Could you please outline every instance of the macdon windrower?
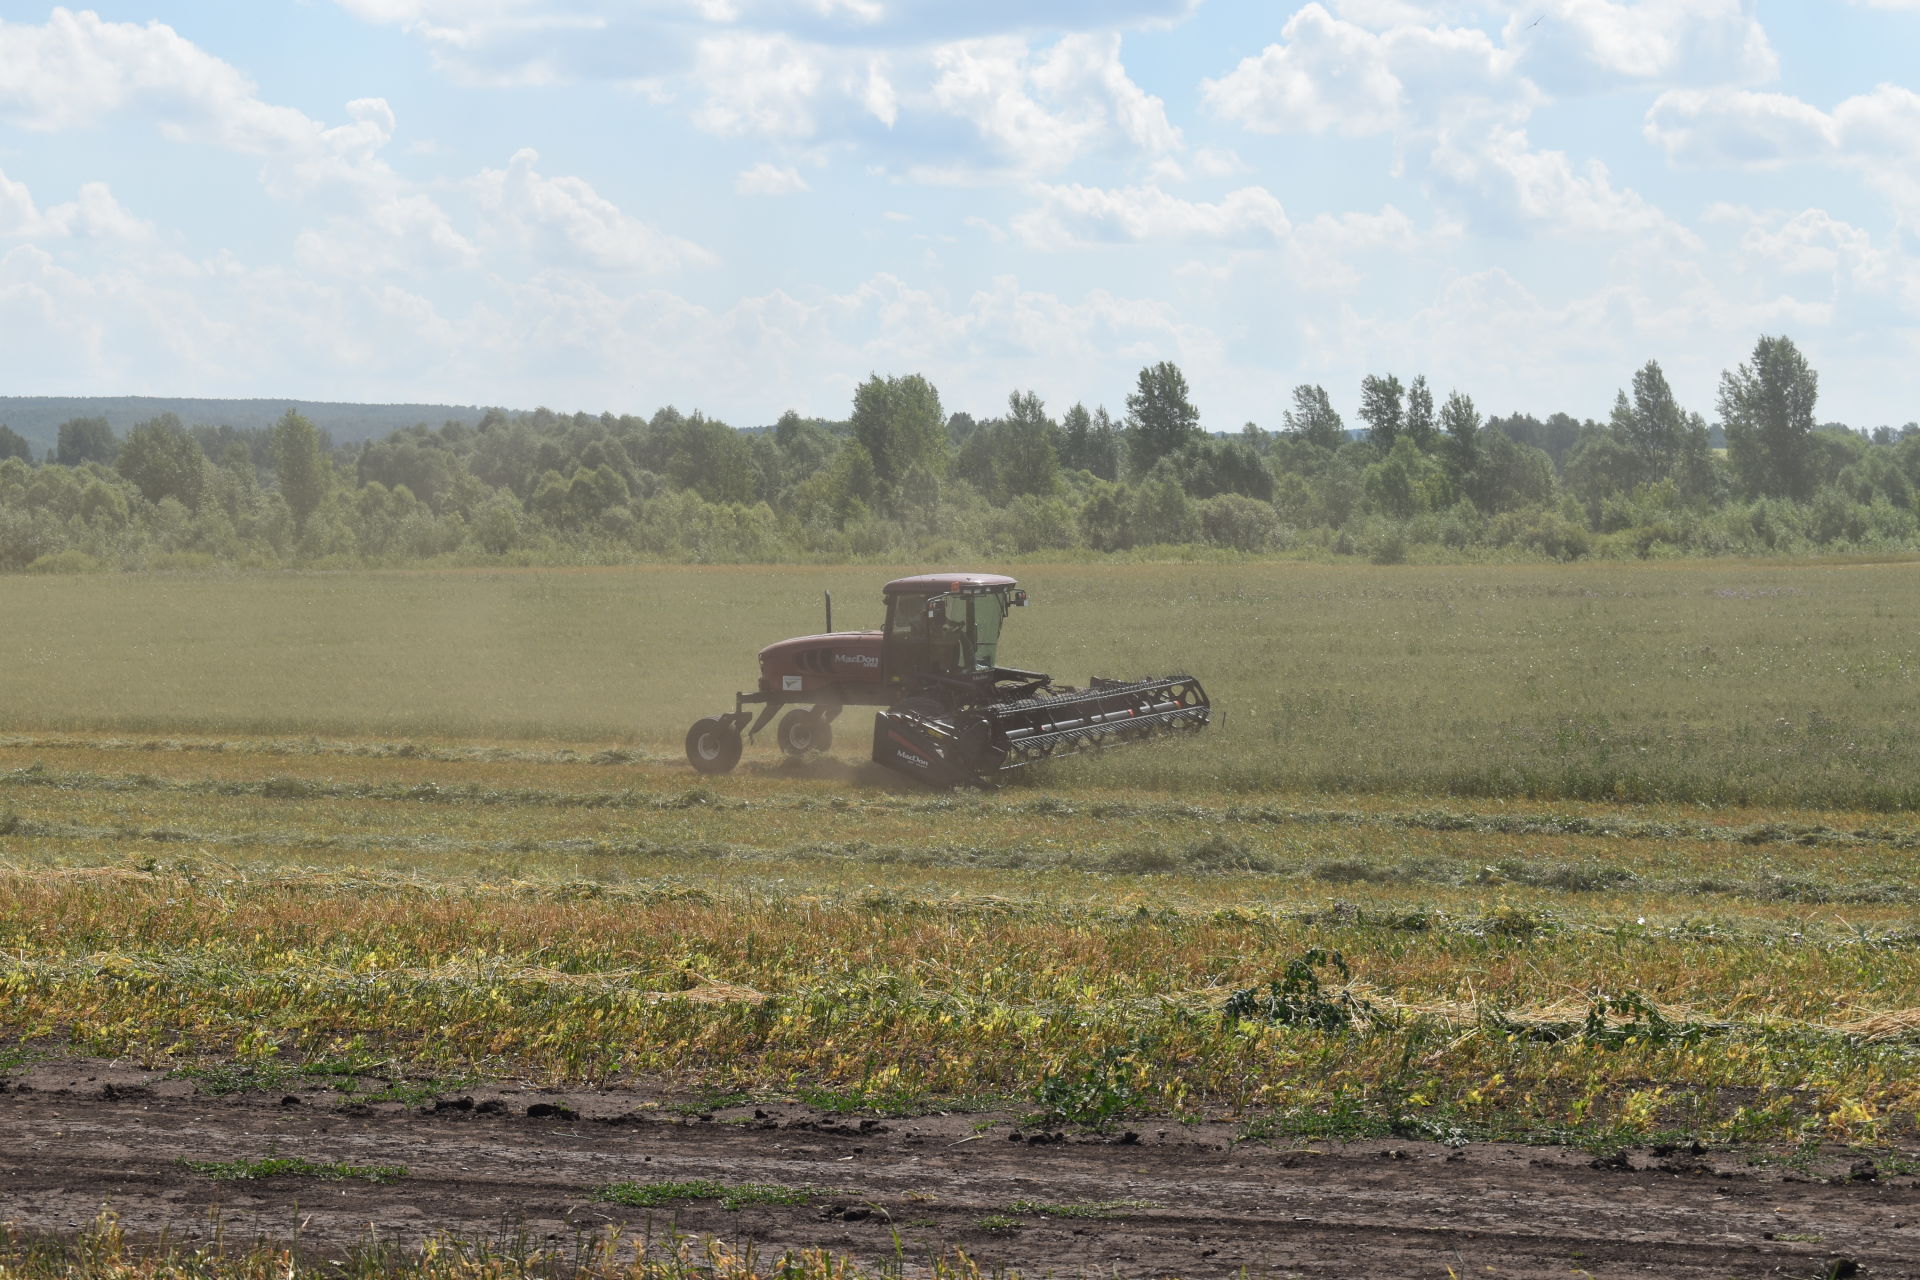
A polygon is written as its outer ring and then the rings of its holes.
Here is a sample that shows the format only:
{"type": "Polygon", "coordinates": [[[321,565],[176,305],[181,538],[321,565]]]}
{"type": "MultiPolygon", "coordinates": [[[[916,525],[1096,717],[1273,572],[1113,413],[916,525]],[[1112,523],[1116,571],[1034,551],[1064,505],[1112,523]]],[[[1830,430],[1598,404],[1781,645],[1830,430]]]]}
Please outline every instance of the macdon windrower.
{"type": "Polygon", "coordinates": [[[791,757],[828,749],[835,720],[847,706],[876,706],[872,753],[873,761],[936,786],[985,785],[1002,773],[1053,758],[1197,732],[1211,721],[1210,703],[1198,680],[1185,674],[1125,681],[1093,677],[1085,689],[1055,685],[1047,674],[996,665],[1002,627],[1012,608],[1029,603],[1013,578],[994,574],[954,572],[899,578],[885,585],[886,622],[880,631],[833,631],[830,594],[824,633],[785,640],[760,649],[758,690],[736,694],[734,711],[695,722],[685,739],[689,762],[702,773],[726,773],[738,763],[744,744],[785,708],[777,728],[778,745],[791,757]]]}

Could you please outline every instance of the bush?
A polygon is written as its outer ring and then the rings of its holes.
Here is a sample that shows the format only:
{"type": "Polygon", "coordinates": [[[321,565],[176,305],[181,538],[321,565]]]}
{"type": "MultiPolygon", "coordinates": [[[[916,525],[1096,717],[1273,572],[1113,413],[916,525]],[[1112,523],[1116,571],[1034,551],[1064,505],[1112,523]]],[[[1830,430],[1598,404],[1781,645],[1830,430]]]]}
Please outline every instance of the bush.
{"type": "Polygon", "coordinates": [[[1198,508],[1202,534],[1208,542],[1241,551],[1251,552],[1268,549],[1277,541],[1280,530],[1279,518],[1271,504],[1237,494],[1223,494],[1203,501],[1198,508]]]}
{"type": "Polygon", "coordinates": [[[1012,502],[1005,511],[1006,526],[1013,546],[1020,553],[1030,553],[1038,550],[1071,548],[1079,543],[1074,513],[1067,503],[1058,498],[1023,495],[1012,502]]]}
{"type": "Polygon", "coordinates": [[[105,566],[93,556],[74,548],[69,548],[61,551],[39,556],[26,567],[28,572],[43,574],[81,574],[101,571],[105,566]]]}
{"type": "Polygon", "coordinates": [[[1091,487],[1082,506],[1079,519],[1083,536],[1087,544],[1096,551],[1107,552],[1128,549],[1135,541],[1128,519],[1129,493],[1124,487],[1114,483],[1102,481],[1091,487]]]}
{"type": "Polygon", "coordinates": [[[1373,523],[1361,540],[1361,546],[1371,563],[1378,565],[1391,565],[1404,563],[1407,559],[1410,543],[1405,527],[1398,522],[1383,521],[1373,523]]]}
{"type": "Polygon", "coordinates": [[[1502,514],[1494,519],[1489,528],[1489,539],[1497,547],[1516,547],[1562,561],[1584,557],[1592,551],[1592,537],[1583,525],[1548,507],[1531,507],[1502,514]]]}

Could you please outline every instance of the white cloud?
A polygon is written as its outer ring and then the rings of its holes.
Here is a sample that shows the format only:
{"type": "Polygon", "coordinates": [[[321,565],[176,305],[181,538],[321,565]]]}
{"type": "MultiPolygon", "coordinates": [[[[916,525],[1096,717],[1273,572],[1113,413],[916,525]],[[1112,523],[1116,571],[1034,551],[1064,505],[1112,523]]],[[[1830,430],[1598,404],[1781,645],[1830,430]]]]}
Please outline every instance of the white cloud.
{"type": "Polygon", "coordinates": [[[1147,241],[1203,242],[1249,246],[1274,246],[1285,240],[1292,228],[1280,202],[1262,186],[1237,189],[1216,203],[1189,201],[1170,195],[1156,185],[1115,189],[1070,185],[1041,187],[1042,205],[1014,218],[1013,229],[1030,247],[1053,248],[1147,241]]]}
{"type": "Polygon", "coordinates": [[[898,97],[883,60],[876,58],[869,62],[858,95],[861,104],[869,114],[890,129],[898,118],[898,97]]]}
{"type": "Polygon", "coordinates": [[[1757,210],[1744,205],[1720,204],[1709,210],[1706,222],[1739,234],[1726,257],[1749,284],[1774,293],[1821,291],[1835,303],[1835,322],[1857,331],[1870,328],[1890,332],[1911,328],[1914,315],[1920,312],[1920,259],[1878,242],[1868,230],[1818,207],[1797,211],[1757,210]]]}
{"type": "Polygon", "coordinates": [[[1677,163],[1706,167],[1776,168],[1791,162],[1814,160],[1871,162],[1920,158],[1920,95],[1899,86],[1883,85],[1871,92],[1845,99],[1830,114],[1789,95],[1723,89],[1667,92],[1657,99],[1646,116],[1645,134],[1677,163]]]}
{"type": "Polygon", "coordinates": [[[1008,37],[958,43],[938,48],[932,55],[937,72],[930,94],[933,109],[969,122],[1003,165],[1016,171],[1055,172],[1090,150],[1124,144],[1152,156],[1179,149],[1182,135],[1168,120],[1162,100],[1143,91],[1131,80],[1120,60],[1120,38],[1069,35],[1037,57],[1024,39],[1008,37]]]}
{"type": "Polygon", "coordinates": [[[1253,132],[1391,136],[1397,163],[1423,182],[1430,195],[1464,214],[1481,230],[1502,236],[1542,231],[1584,237],[1661,237],[1685,244],[1691,235],[1638,192],[1619,185],[1599,159],[1577,162],[1560,150],[1535,146],[1527,123],[1549,98],[1525,71],[1552,71],[1564,85],[1592,87],[1601,71],[1617,80],[1658,79],[1696,66],[1759,73],[1772,55],[1740,0],[1549,0],[1544,9],[1515,10],[1501,45],[1479,28],[1444,25],[1440,12],[1459,14],[1464,6],[1350,2],[1336,16],[1318,3],[1302,7],[1283,27],[1280,40],[1202,87],[1210,111],[1253,132]]]}
{"type": "Polygon", "coordinates": [[[781,167],[769,162],[762,162],[752,168],[738,173],[734,181],[735,193],[745,195],[782,195],[805,191],[810,189],[803,176],[792,166],[781,167]]]}
{"type": "Polygon", "coordinates": [[[1825,113],[1793,97],[1781,94],[1718,89],[1669,91],[1656,100],[1646,116],[1645,135],[1677,163],[1703,167],[1729,166],[1776,168],[1788,162],[1826,156],[1837,147],[1837,123],[1825,113]]]}
{"type": "Polygon", "coordinates": [[[1214,112],[1249,129],[1267,133],[1336,131],[1357,136],[1387,131],[1399,121],[1403,88],[1385,61],[1377,37],[1358,26],[1335,19],[1316,3],[1296,14],[1283,29],[1284,44],[1270,44],[1258,55],[1243,59],[1230,74],[1203,84],[1204,99],[1214,112]]]}
{"type": "Polygon", "coordinates": [[[345,10],[366,21],[398,26],[424,39],[447,69],[471,78],[521,80],[530,77],[628,80],[639,74],[685,70],[674,61],[688,52],[688,40],[727,31],[782,36],[833,47],[879,49],[923,48],[954,40],[1037,32],[1105,31],[1175,21],[1192,11],[1199,0],[975,0],[963,5],[947,0],[335,0],[345,10]]]}
{"type": "Polygon", "coordinates": [[[1032,82],[1043,97],[1056,104],[1074,107],[1101,117],[1113,131],[1144,153],[1155,154],[1180,149],[1182,142],[1180,131],[1169,122],[1162,99],[1145,92],[1130,77],[1121,61],[1121,37],[1116,33],[1103,36],[1081,35],[1063,37],[1033,69],[1032,82]]]}
{"type": "Polygon", "coordinates": [[[358,18],[405,28],[427,42],[447,69],[465,82],[484,84],[560,83],[575,79],[613,81],[659,104],[686,103],[696,126],[715,135],[873,142],[873,125],[901,134],[880,149],[930,182],[973,182],[984,176],[1051,172],[1093,150],[1130,148],[1152,156],[1179,150],[1182,141],[1161,100],[1132,80],[1120,58],[1121,29],[1186,15],[1198,0],[982,0],[966,5],[928,0],[335,0],[358,18]],[[951,128],[952,118],[966,122],[972,135],[951,128]]]}
{"type": "Polygon", "coordinates": [[[700,127],[723,136],[754,134],[797,137],[809,136],[815,129],[811,106],[822,79],[822,67],[808,51],[784,37],[728,34],[700,42],[695,78],[706,92],[706,100],[693,117],[700,127]]]}
{"type": "Polygon", "coordinates": [[[418,192],[375,202],[353,214],[330,217],[322,226],[305,228],[295,237],[295,259],[302,267],[327,275],[392,277],[412,273],[464,269],[480,265],[482,254],[470,238],[458,230],[446,210],[433,198],[418,192]]]}
{"type": "Polygon", "coordinates": [[[1071,400],[1086,397],[1088,386],[1123,385],[1143,360],[1173,359],[1192,371],[1218,367],[1224,359],[1223,344],[1211,330],[1182,319],[1176,309],[1163,302],[1094,290],[1076,301],[1021,287],[1015,276],[1000,276],[956,307],[891,275],[881,275],[822,307],[836,322],[871,334],[849,355],[874,363],[841,365],[840,379],[848,389],[871,368],[919,368],[935,380],[949,405],[1002,403],[1008,385],[1030,386],[1049,399],[1071,400]]]}
{"type": "Polygon", "coordinates": [[[35,240],[78,238],[132,244],[151,242],[155,237],[155,229],[122,206],[105,182],[87,182],[80,187],[75,200],[40,210],[26,185],[12,180],[0,171],[0,238],[35,240]]]}
{"type": "Polygon", "coordinates": [[[469,185],[488,220],[488,240],[505,242],[529,254],[537,264],[613,271],[654,273],[714,262],[713,254],[694,243],[665,234],[625,213],[580,177],[547,177],[536,170],[538,155],[531,148],[515,152],[505,170],[483,170],[469,185]]]}
{"type": "Polygon", "coordinates": [[[1885,85],[1844,100],[1829,113],[1788,95],[1725,90],[1675,91],[1663,94],[1647,112],[1643,133],[1676,164],[1698,168],[1777,169],[1796,163],[1819,163],[1856,174],[1862,182],[1886,196],[1903,222],[1920,221],[1920,94],[1900,86],[1885,85]]]}
{"type": "Polygon", "coordinates": [[[1558,93],[1590,92],[1632,83],[1657,84],[1765,81],[1778,73],[1778,59],[1749,0],[1550,0],[1519,6],[1505,28],[1509,45],[1519,52],[1518,69],[1546,90],[1558,93]]]}
{"type": "Polygon", "coordinates": [[[969,215],[963,219],[963,225],[982,232],[993,244],[1004,244],[1009,238],[1009,233],[994,223],[977,215],[969,215]]]}
{"type": "Polygon", "coordinates": [[[0,22],[0,115],[29,130],[53,131],[93,124],[116,112],[133,109],[153,117],[168,135],[258,152],[311,140],[319,128],[300,112],[263,103],[254,94],[252,84],[232,66],[198,48],[158,20],[143,25],[105,21],[92,11],[73,12],[57,6],[43,26],[0,22]]]}
{"type": "Polygon", "coordinates": [[[1769,270],[1790,274],[1813,272],[1837,277],[1842,274],[1869,287],[1882,287],[1893,278],[1890,257],[1875,247],[1868,232],[1837,218],[1822,209],[1807,209],[1795,214],[1763,213],[1743,208],[1722,206],[1714,211],[1715,220],[1742,225],[1737,263],[1763,264],[1769,270]]]}
{"type": "Polygon", "coordinates": [[[1247,172],[1249,167],[1233,149],[1203,145],[1193,154],[1193,167],[1201,176],[1219,178],[1247,172]]]}
{"type": "Polygon", "coordinates": [[[245,75],[157,21],[143,25],[105,21],[93,12],[55,8],[44,25],[0,23],[0,118],[33,132],[55,132],[100,125],[116,115],[150,122],[171,141],[208,145],[262,158],[269,191],[286,197],[326,186],[344,185],[376,192],[393,190],[393,174],[378,154],[392,139],[396,118],[386,101],[375,98],[358,99],[345,105],[348,122],[331,128],[295,109],[265,102],[245,75]]]}
{"type": "Polygon", "coordinates": [[[1268,133],[1336,133],[1361,137],[1387,132],[1429,115],[1453,99],[1517,92],[1508,75],[1508,60],[1485,33],[1475,29],[1398,25],[1379,33],[1334,16],[1316,2],[1297,11],[1281,31],[1282,40],[1243,60],[1227,75],[1203,83],[1203,98],[1214,113],[1252,131],[1268,133]]]}
{"type": "Polygon", "coordinates": [[[1407,253],[1442,238],[1449,238],[1457,233],[1457,229],[1445,228],[1435,232],[1422,233],[1404,212],[1389,203],[1377,213],[1355,211],[1336,215],[1322,214],[1295,229],[1295,237],[1305,247],[1313,251],[1313,256],[1343,256],[1355,253],[1407,253]]]}
{"type": "Polygon", "coordinates": [[[45,25],[0,23],[0,117],[33,131],[58,131],[96,124],[116,113],[137,113],[173,140],[210,144],[241,152],[285,160],[315,176],[369,163],[371,155],[391,138],[394,117],[383,101],[365,98],[347,106],[352,123],[330,129],[295,109],[263,102],[246,76],[157,21],[143,25],[105,21],[92,12],[55,8],[45,25]]]}
{"type": "Polygon", "coordinates": [[[1496,124],[1489,128],[1439,140],[1430,158],[1429,180],[1449,194],[1484,228],[1509,233],[1535,228],[1581,236],[1640,236],[1658,234],[1691,243],[1692,235],[1636,191],[1616,187],[1605,164],[1596,158],[1578,166],[1562,151],[1533,149],[1524,130],[1496,124]]]}

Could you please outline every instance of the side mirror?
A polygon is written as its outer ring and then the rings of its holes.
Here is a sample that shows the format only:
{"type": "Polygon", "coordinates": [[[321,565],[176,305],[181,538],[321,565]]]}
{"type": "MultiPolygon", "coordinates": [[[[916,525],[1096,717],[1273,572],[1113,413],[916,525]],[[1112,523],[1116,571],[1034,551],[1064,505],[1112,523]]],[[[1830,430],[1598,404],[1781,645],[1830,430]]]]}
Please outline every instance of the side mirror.
{"type": "Polygon", "coordinates": [[[1012,593],[1011,602],[1014,606],[1023,607],[1027,606],[1029,602],[1028,597],[1028,593],[1024,590],[1017,590],[1012,593]]]}

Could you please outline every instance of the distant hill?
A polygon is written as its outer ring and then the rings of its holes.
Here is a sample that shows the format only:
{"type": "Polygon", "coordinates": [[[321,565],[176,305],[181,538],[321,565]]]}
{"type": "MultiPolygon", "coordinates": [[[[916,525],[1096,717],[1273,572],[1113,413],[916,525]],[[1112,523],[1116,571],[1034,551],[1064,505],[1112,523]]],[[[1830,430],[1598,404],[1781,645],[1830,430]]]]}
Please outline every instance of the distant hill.
{"type": "Polygon", "coordinates": [[[335,444],[354,444],[423,422],[437,428],[449,420],[476,423],[485,411],[482,407],[426,404],[369,404],[301,401],[293,399],[208,399],[149,397],[62,397],[0,396],[0,425],[10,426],[42,452],[54,446],[59,424],[79,417],[104,417],[122,438],[136,424],[170,411],[189,426],[201,425],[259,429],[270,426],[290,408],[295,408],[330,435],[335,444]]]}

